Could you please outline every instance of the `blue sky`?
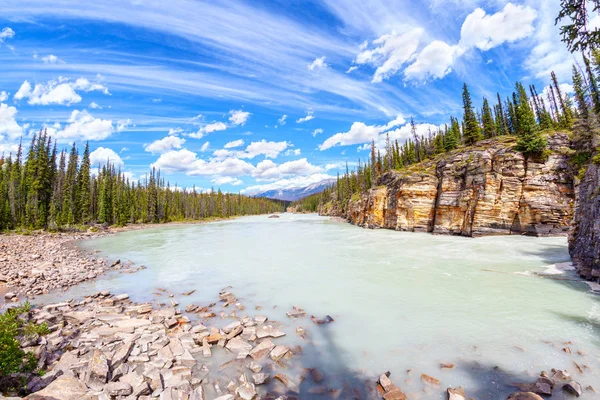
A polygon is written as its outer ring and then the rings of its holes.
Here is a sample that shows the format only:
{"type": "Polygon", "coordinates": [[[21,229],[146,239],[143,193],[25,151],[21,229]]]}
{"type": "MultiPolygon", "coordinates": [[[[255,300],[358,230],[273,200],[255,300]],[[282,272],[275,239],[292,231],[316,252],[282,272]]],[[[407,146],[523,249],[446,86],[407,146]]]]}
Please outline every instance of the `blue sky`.
{"type": "Polygon", "coordinates": [[[374,140],[380,144],[387,133],[402,143],[410,132],[407,123],[413,116],[422,132],[449,121],[450,115],[461,116],[461,86],[466,81],[478,106],[483,96],[508,95],[517,79],[537,85],[540,91],[549,80],[549,71],[555,70],[561,81],[568,82],[573,58],[564,48],[554,23],[560,0],[505,1],[501,0],[300,0],[294,1],[102,0],[87,2],[76,0],[3,0],[0,12],[0,152],[14,151],[21,135],[26,143],[33,132],[46,127],[62,146],[89,141],[95,164],[110,159],[135,179],[140,179],[153,165],[178,187],[221,188],[226,191],[252,193],[259,191],[307,185],[336,175],[346,164],[369,157],[364,145],[374,140]]]}

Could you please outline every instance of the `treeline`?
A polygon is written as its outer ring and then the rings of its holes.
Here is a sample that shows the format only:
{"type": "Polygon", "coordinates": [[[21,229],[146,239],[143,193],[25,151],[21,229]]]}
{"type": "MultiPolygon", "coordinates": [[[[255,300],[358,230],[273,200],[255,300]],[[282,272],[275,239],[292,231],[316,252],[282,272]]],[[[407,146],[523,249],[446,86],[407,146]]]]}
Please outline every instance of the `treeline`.
{"type": "Polygon", "coordinates": [[[195,189],[188,191],[177,190],[164,180],[159,171],[152,168],[144,182],[131,180],[111,163],[98,167],[97,172],[93,174],[90,158],[89,146],[86,144],[80,163],[78,149],[74,143],[69,152],[63,151],[58,153],[56,144],[44,131],[34,135],[24,158],[21,145],[15,156],[0,156],[0,230],[20,228],[50,229],[94,223],[124,225],[128,223],[154,223],[270,213],[284,210],[284,204],[277,201],[234,194],[223,193],[219,190],[206,193],[197,193],[195,189]]]}
{"type": "Polygon", "coordinates": [[[584,66],[573,65],[573,80],[575,107],[570,96],[562,91],[554,72],[551,73],[551,82],[547,89],[546,96],[540,95],[534,85],[530,85],[527,90],[522,83],[517,82],[513,94],[504,100],[498,94],[493,108],[487,98],[483,98],[481,109],[475,110],[468,87],[464,84],[462,93],[463,111],[462,121],[452,116],[448,124],[434,132],[430,130],[427,135],[418,134],[415,122],[411,119],[411,138],[401,145],[397,140],[392,142],[388,135],[383,153],[371,142],[370,159],[365,163],[358,162],[358,167],[352,171],[347,170],[342,176],[338,176],[336,183],[323,192],[299,200],[290,206],[301,212],[316,212],[327,203],[333,202],[338,210],[345,214],[349,202],[353,196],[375,186],[379,177],[387,171],[403,169],[411,165],[435,158],[439,155],[464,146],[476,145],[481,140],[502,136],[513,136],[516,140],[516,150],[523,152],[526,156],[543,156],[547,145],[544,132],[562,129],[573,132],[573,147],[576,151],[574,158],[577,165],[582,165],[590,159],[598,145],[593,139],[599,131],[600,95],[598,84],[600,77],[600,51],[594,50],[590,59],[584,56],[584,66]]]}

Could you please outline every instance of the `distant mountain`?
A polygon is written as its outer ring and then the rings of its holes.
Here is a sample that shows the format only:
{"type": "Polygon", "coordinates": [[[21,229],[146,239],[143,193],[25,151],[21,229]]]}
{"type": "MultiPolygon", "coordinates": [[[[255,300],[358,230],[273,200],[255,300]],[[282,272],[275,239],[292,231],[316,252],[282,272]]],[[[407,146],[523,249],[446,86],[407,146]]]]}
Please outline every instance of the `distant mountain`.
{"type": "Polygon", "coordinates": [[[313,194],[321,192],[337,180],[335,179],[328,179],[303,187],[298,187],[286,189],[271,190],[260,193],[255,194],[256,197],[263,197],[273,199],[288,201],[294,201],[313,194]]]}

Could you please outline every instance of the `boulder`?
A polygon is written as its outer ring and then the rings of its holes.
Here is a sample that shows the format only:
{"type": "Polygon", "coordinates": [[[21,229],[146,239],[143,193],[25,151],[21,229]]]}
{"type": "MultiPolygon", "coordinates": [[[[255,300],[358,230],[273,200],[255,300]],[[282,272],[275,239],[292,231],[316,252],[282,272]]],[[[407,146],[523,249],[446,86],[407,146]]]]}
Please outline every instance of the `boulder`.
{"type": "Polygon", "coordinates": [[[577,397],[580,397],[582,393],[582,389],[580,384],[578,382],[574,381],[570,381],[562,387],[563,391],[564,391],[577,397]]]}
{"type": "Polygon", "coordinates": [[[270,353],[270,357],[275,361],[278,361],[290,351],[287,347],[280,345],[276,345],[270,353]]]}
{"type": "Polygon", "coordinates": [[[133,387],[129,384],[125,382],[110,382],[106,385],[105,390],[108,395],[113,397],[122,396],[127,396],[133,393],[133,387]]]}
{"type": "Polygon", "coordinates": [[[251,357],[256,361],[260,360],[267,356],[275,346],[271,341],[270,339],[266,339],[260,343],[249,352],[250,357],[251,357]]]}
{"type": "Polygon", "coordinates": [[[507,397],[507,400],[544,400],[543,398],[535,393],[531,392],[517,392],[513,393],[507,397]]]}
{"type": "Polygon", "coordinates": [[[76,378],[66,376],[62,376],[54,381],[44,389],[25,398],[28,400],[45,400],[49,399],[72,400],[81,400],[88,390],[85,384],[76,378]]]}
{"type": "Polygon", "coordinates": [[[257,394],[254,385],[251,384],[246,382],[247,383],[244,383],[240,386],[236,388],[235,392],[238,397],[243,400],[252,400],[256,398],[257,394]]]}
{"type": "Polygon", "coordinates": [[[256,336],[260,339],[264,338],[269,337],[277,338],[285,335],[285,333],[274,327],[270,325],[260,326],[256,331],[256,336]]]}
{"type": "Polygon", "coordinates": [[[92,356],[90,360],[86,374],[85,384],[92,389],[98,391],[102,390],[107,382],[109,372],[109,368],[108,361],[106,357],[102,351],[95,349],[92,356]]]}
{"type": "Polygon", "coordinates": [[[249,352],[252,350],[253,346],[244,340],[238,337],[236,337],[227,342],[226,348],[232,352],[237,353],[243,352],[244,351],[249,352]]]}
{"type": "Polygon", "coordinates": [[[252,378],[255,385],[259,385],[268,383],[269,379],[270,379],[270,375],[266,373],[256,373],[252,375],[252,378]]]}
{"type": "Polygon", "coordinates": [[[459,388],[448,388],[447,390],[448,400],[465,400],[466,398],[465,392],[463,388],[461,387],[457,387],[459,388]]]}

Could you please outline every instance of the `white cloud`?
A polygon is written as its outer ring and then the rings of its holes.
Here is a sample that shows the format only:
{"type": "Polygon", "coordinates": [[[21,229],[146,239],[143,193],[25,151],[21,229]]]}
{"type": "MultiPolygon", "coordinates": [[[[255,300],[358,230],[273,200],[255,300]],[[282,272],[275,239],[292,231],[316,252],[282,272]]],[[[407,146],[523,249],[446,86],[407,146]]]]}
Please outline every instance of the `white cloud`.
{"type": "Polygon", "coordinates": [[[242,139],[238,139],[240,140],[231,141],[224,145],[224,148],[227,149],[239,147],[244,145],[244,140],[242,139]]]}
{"type": "Polygon", "coordinates": [[[482,51],[486,51],[506,43],[511,43],[530,36],[534,31],[533,23],[537,17],[537,12],[531,7],[507,3],[503,10],[488,16],[483,9],[477,8],[467,16],[462,26],[460,42],[455,46],[439,40],[432,41],[415,57],[415,61],[405,69],[404,73],[406,80],[424,81],[430,78],[437,79],[442,78],[450,72],[455,61],[471,49],[476,48],[482,51]]]}
{"type": "Polygon", "coordinates": [[[231,158],[232,157],[244,159],[251,159],[261,155],[263,155],[267,158],[277,158],[279,154],[291,146],[287,141],[277,142],[263,140],[251,143],[243,150],[236,151],[225,149],[220,149],[213,152],[213,156],[219,159],[231,158]]]}
{"type": "Polygon", "coordinates": [[[315,129],[312,133],[312,136],[315,137],[319,134],[323,133],[324,131],[323,129],[319,128],[315,129]]]}
{"type": "Polygon", "coordinates": [[[250,194],[255,194],[273,190],[288,189],[302,187],[321,182],[325,180],[330,180],[335,179],[335,177],[322,173],[315,173],[315,174],[304,176],[293,177],[285,179],[281,179],[271,183],[251,186],[241,191],[250,194]]]}
{"type": "Polygon", "coordinates": [[[335,146],[339,145],[343,146],[370,142],[378,138],[379,135],[397,126],[401,125],[406,122],[403,117],[399,116],[397,118],[382,126],[372,125],[367,125],[362,122],[354,122],[348,132],[337,133],[324,141],[318,148],[323,151],[335,146]]]}
{"type": "Polygon", "coordinates": [[[100,147],[90,153],[90,162],[92,167],[95,167],[99,165],[102,166],[108,163],[117,167],[121,167],[124,166],[124,163],[120,156],[114,151],[111,148],[100,147]]]}
{"type": "Polygon", "coordinates": [[[237,126],[241,125],[241,126],[245,125],[251,114],[251,113],[241,110],[232,110],[228,113],[230,114],[229,120],[233,125],[237,126]]]}
{"type": "Polygon", "coordinates": [[[131,125],[131,120],[129,119],[125,120],[120,120],[117,122],[117,126],[116,130],[119,132],[123,131],[128,127],[131,125]]]}
{"type": "Polygon", "coordinates": [[[0,43],[4,42],[7,39],[14,37],[15,33],[10,27],[4,27],[0,33],[0,43]]]}
{"type": "Polygon", "coordinates": [[[210,142],[206,141],[208,142],[205,142],[202,146],[200,150],[201,152],[205,152],[209,150],[210,144],[210,142]]]}
{"type": "Polygon", "coordinates": [[[60,76],[58,80],[52,80],[45,83],[37,83],[33,89],[31,85],[26,79],[14,96],[14,100],[28,99],[28,104],[35,105],[43,105],[58,104],[67,106],[78,103],[82,100],[81,96],[76,91],[83,91],[87,92],[96,91],[100,91],[105,94],[110,94],[105,86],[99,83],[93,83],[84,78],[80,78],[73,82],[66,78],[60,76]]]}
{"type": "Polygon", "coordinates": [[[532,72],[535,77],[547,80],[553,70],[560,81],[570,80],[572,72],[572,65],[576,62],[582,61],[580,56],[571,54],[561,40],[561,36],[559,30],[560,27],[555,25],[554,20],[560,9],[560,4],[556,1],[548,2],[544,0],[538,0],[539,5],[537,8],[540,14],[535,27],[534,40],[535,46],[528,57],[525,62],[525,67],[532,72]]]}
{"type": "Polygon", "coordinates": [[[221,122],[217,122],[213,123],[210,123],[202,127],[195,133],[189,134],[188,136],[199,139],[210,133],[219,131],[223,131],[227,129],[227,125],[225,123],[221,122]]]}
{"type": "Polygon", "coordinates": [[[93,109],[102,109],[101,105],[100,107],[96,102],[91,102],[89,105],[90,108],[93,109]]]}
{"type": "Polygon", "coordinates": [[[64,61],[59,58],[55,55],[51,54],[48,55],[41,58],[41,59],[44,64],[61,64],[65,63],[64,61]]]}
{"type": "Polygon", "coordinates": [[[185,143],[185,139],[172,135],[170,135],[155,141],[150,144],[145,146],[144,149],[147,152],[154,153],[164,153],[171,150],[176,149],[180,149],[183,145],[185,143]]]}
{"type": "Polygon", "coordinates": [[[17,123],[16,118],[17,110],[14,106],[9,106],[6,104],[0,104],[0,140],[6,141],[7,140],[14,140],[20,137],[23,133],[23,128],[17,123]]]}
{"type": "Polygon", "coordinates": [[[270,160],[264,160],[258,163],[255,169],[252,173],[252,176],[258,181],[263,181],[276,180],[292,176],[305,176],[323,172],[323,169],[308,162],[306,158],[287,162],[281,164],[277,164],[270,160]]]}
{"type": "Polygon", "coordinates": [[[197,158],[197,154],[186,149],[174,150],[162,154],[156,162],[150,166],[168,172],[184,172],[188,175],[195,176],[199,175],[202,176],[241,176],[250,174],[254,169],[253,165],[245,161],[235,158],[228,158],[223,160],[213,159],[208,161],[197,158]]]}
{"type": "Polygon", "coordinates": [[[345,72],[348,74],[358,69],[358,66],[352,66],[345,72]]]}
{"type": "Polygon", "coordinates": [[[505,43],[511,43],[530,36],[534,30],[533,23],[537,17],[537,12],[529,6],[517,5],[508,2],[503,10],[491,15],[487,15],[483,9],[478,8],[468,15],[463,24],[461,30],[461,39],[459,46],[465,49],[476,47],[482,51],[486,51],[505,43]]]}
{"type": "Polygon", "coordinates": [[[1,91],[0,94],[0,103],[6,101],[8,99],[9,95],[10,94],[5,91],[1,91]]]}
{"type": "Polygon", "coordinates": [[[131,150],[129,148],[125,147],[124,147],[118,152],[121,153],[131,150]]]}
{"type": "Polygon", "coordinates": [[[221,185],[230,184],[234,186],[237,186],[243,184],[243,183],[244,182],[237,178],[233,177],[220,177],[213,179],[212,182],[217,185],[221,185]]]}
{"type": "Polygon", "coordinates": [[[308,114],[304,117],[299,118],[296,122],[297,123],[303,123],[311,120],[315,118],[313,114],[313,110],[308,110],[307,113],[308,114]]]}
{"type": "Polygon", "coordinates": [[[307,68],[311,71],[318,70],[323,68],[327,68],[328,66],[325,62],[326,56],[321,56],[323,57],[317,58],[311,63],[307,65],[307,68]]]}
{"type": "Polygon", "coordinates": [[[301,149],[288,149],[284,154],[287,156],[299,156],[301,153],[301,149]]]}
{"type": "Polygon", "coordinates": [[[430,77],[437,78],[442,78],[450,72],[456,56],[458,56],[460,51],[456,46],[451,46],[442,41],[433,41],[422,50],[418,55],[415,62],[407,67],[404,72],[406,78],[423,81],[430,77]]]}
{"type": "Polygon", "coordinates": [[[409,61],[412,56],[417,50],[424,32],[422,28],[410,28],[401,33],[393,32],[382,36],[372,42],[375,47],[369,48],[368,46],[356,56],[355,63],[360,64],[369,64],[377,67],[372,79],[372,83],[378,83],[396,74],[405,63],[409,61]]]}
{"type": "Polygon", "coordinates": [[[99,118],[95,118],[85,110],[81,111],[77,110],[73,110],[66,126],[62,130],[56,129],[56,138],[60,141],[83,140],[89,140],[94,141],[103,140],[109,137],[115,130],[112,123],[112,120],[104,120],[99,118]]]}
{"type": "Polygon", "coordinates": [[[278,119],[278,123],[281,127],[282,126],[286,124],[287,115],[284,114],[281,118],[278,119]]]}

